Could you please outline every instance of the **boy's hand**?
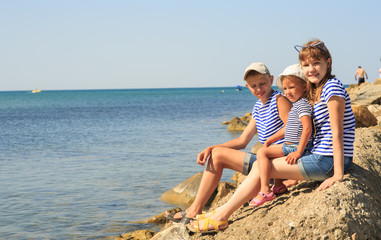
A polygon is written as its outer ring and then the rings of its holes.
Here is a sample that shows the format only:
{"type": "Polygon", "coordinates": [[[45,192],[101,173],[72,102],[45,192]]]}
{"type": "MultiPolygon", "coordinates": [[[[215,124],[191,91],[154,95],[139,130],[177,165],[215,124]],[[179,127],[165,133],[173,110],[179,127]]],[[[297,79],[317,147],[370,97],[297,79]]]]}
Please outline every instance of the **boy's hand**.
{"type": "Polygon", "coordinates": [[[200,166],[204,166],[207,161],[209,158],[211,154],[211,150],[208,148],[206,148],[206,149],[199,153],[197,157],[197,164],[202,165],[200,166]]]}
{"type": "Polygon", "coordinates": [[[288,155],[285,160],[288,164],[292,164],[291,165],[296,163],[297,161],[301,156],[301,154],[297,152],[293,152],[289,154],[288,155]]]}
{"type": "Polygon", "coordinates": [[[265,148],[269,147],[271,144],[268,140],[266,140],[263,145],[262,147],[265,148]]]}

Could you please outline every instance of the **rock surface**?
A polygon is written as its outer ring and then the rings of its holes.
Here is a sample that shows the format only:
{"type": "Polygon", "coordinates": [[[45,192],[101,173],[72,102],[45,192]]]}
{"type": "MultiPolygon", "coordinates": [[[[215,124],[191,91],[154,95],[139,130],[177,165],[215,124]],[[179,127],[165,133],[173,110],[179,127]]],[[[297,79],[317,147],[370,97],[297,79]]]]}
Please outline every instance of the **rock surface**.
{"type": "MultiPolygon", "coordinates": [[[[319,186],[318,182],[301,181],[295,186],[291,187],[289,192],[255,209],[248,206],[243,206],[234,213],[229,220],[230,224],[229,228],[218,233],[201,235],[189,233],[190,239],[219,239],[223,240],[238,239],[366,239],[381,239],[381,189],[379,185],[381,181],[381,131],[377,128],[357,128],[356,133],[354,163],[352,170],[347,174],[342,182],[337,183],[328,189],[320,192],[314,190],[319,186]]],[[[227,201],[233,193],[229,194],[211,208],[215,208],[227,201]]],[[[183,236],[177,236],[172,228],[171,239],[188,239],[183,236]]],[[[176,224],[168,223],[167,227],[176,228],[176,224]]]]}

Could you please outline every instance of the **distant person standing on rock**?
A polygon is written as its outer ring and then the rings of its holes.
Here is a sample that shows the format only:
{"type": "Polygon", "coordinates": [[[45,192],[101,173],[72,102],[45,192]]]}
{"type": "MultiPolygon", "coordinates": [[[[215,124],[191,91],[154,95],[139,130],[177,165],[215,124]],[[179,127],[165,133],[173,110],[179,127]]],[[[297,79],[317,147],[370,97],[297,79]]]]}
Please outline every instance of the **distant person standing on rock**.
{"type": "Polygon", "coordinates": [[[381,78],[381,67],[378,71],[380,75],[379,77],[381,78]]]}
{"type": "Polygon", "coordinates": [[[358,66],[358,68],[356,72],[355,73],[355,79],[357,82],[357,74],[359,78],[358,81],[358,85],[360,85],[360,84],[365,82],[364,75],[366,76],[366,79],[368,79],[368,76],[365,70],[360,67],[362,66],[358,66]]]}

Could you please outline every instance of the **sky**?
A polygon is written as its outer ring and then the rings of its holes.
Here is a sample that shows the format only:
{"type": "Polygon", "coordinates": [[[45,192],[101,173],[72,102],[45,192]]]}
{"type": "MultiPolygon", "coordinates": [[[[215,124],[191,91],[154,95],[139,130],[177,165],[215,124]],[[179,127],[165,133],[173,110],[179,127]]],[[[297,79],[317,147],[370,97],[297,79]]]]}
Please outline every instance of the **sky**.
{"type": "Polygon", "coordinates": [[[264,62],[276,78],[287,66],[298,62],[298,54],[294,47],[315,38],[324,41],[332,56],[333,64],[333,74],[345,84],[355,84],[354,74],[360,64],[365,69],[371,82],[378,78],[381,65],[381,1],[377,0],[354,1],[350,0],[291,1],[238,1],[220,1],[194,0],[190,1],[102,0],[0,0],[0,76],[1,82],[0,91],[27,90],[114,89],[157,88],[214,87],[227,87],[244,84],[243,75],[245,69],[251,62],[264,62]]]}

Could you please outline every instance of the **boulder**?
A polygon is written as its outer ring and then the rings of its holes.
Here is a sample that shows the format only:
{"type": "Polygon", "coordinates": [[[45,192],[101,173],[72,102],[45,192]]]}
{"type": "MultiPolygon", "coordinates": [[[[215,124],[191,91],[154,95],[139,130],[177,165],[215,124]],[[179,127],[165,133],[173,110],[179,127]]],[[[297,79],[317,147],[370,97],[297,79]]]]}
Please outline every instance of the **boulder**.
{"type": "Polygon", "coordinates": [[[242,131],[246,128],[247,124],[243,122],[240,118],[236,117],[233,118],[233,119],[229,121],[228,128],[229,131],[242,131]]]}
{"type": "Polygon", "coordinates": [[[379,85],[381,85],[381,78],[377,78],[374,83],[374,84],[379,85]]]}
{"type": "MultiPolygon", "coordinates": [[[[179,206],[186,206],[191,204],[194,200],[196,196],[203,173],[201,172],[187,179],[173,188],[169,190],[162,195],[160,199],[163,201],[179,206]]],[[[213,199],[216,193],[213,193],[208,203],[209,205],[213,199]]]]}
{"type": "Polygon", "coordinates": [[[248,112],[250,113],[246,113],[244,116],[240,118],[242,122],[243,121],[249,123],[251,121],[252,117],[252,113],[248,112]]]}
{"type": "Polygon", "coordinates": [[[257,153],[257,152],[262,146],[261,142],[258,141],[251,149],[252,154],[253,153],[257,153]]]}
{"type": "Polygon", "coordinates": [[[211,206],[213,206],[219,202],[222,199],[230,193],[231,193],[236,189],[236,185],[231,183],[225,182],[221,182],[218,184],[217,191],[216,196],[215,196],[213,201],[211,204],[211,206]]]}
{"type": "Polygon", "coordinates": [[[372,104],[381,104],[381,84],[371,84],[367,82],[366,82],[356,87],[349,87],[347,90],[351,100],[352,104],[359,105],[367,105],[365,106],[372,104]]]}
{"type": "Polygon", "coordinates": [[[377,124],[377,119],[368,109],[368,108],[362,105],[352,105],[352,109],[355,117],[355,126],[356,128],[361,127],[365,127],[376,126],[377,124]]]}
{"type": "Polygon", "coordinates": [[[173,225],[156,234],[151,240],[186,240],[190,239],[190,237],[188,233],[188,231],[185,225],[180,223],[173,223],[173,225]]]}
{"type": "Polygon", "coordinates": [[[343,181],[337,182],[328,189],[321,191],[314,190],[319,186],[319,182],[300,181],[297,185],[289,188],[289,192],[278,197],[274,200],[254,209],[246,205],[237,210],[229,219],[229,227],[225,230],[212,235],[205,235],[197,234],[191,235],[191,239],[213,240],[248,239],[338,239],[353,240],[378,239],[381,234],[381,189],[378,185],[381,181],[381,131],[375,128],[357,128],[356,135],[355,146],[354,165],[351,171],[345,175],[343,181]]]}
{"type": "Polygon", "coordinates": [[[131,233],[129,233],[123,234],[113,239],[116,240],[148,240],[152,238],[156,233],[157,232],[153,232],[155,231],[144,229],[146,230],[138,230],[131,233]]]}

